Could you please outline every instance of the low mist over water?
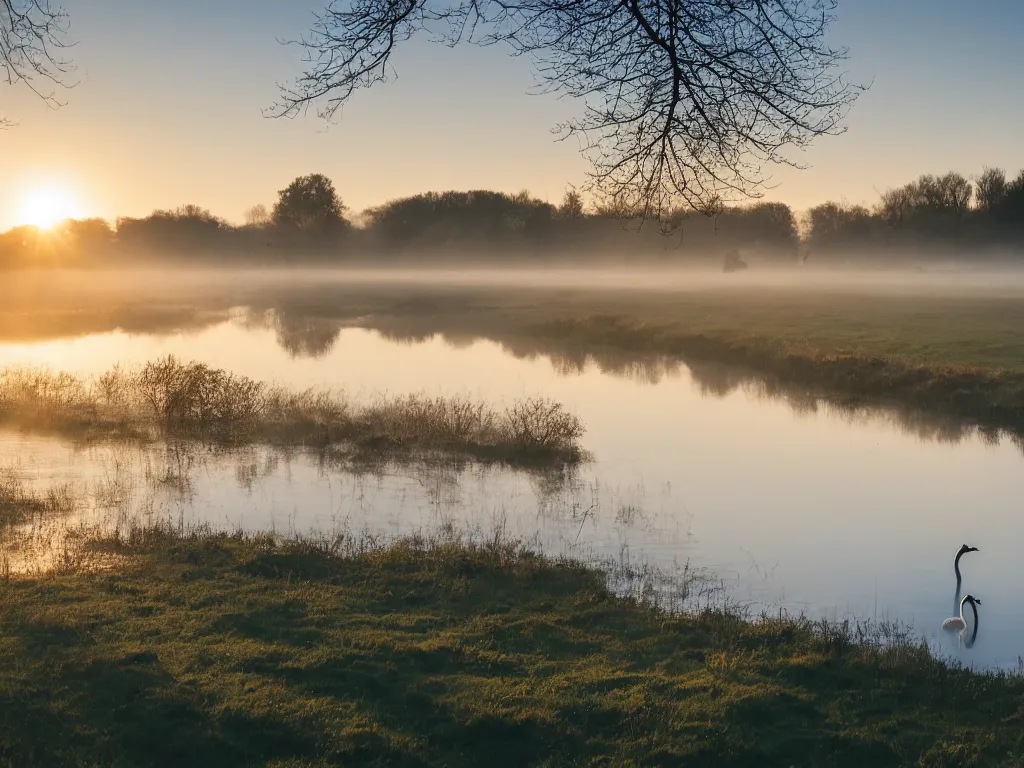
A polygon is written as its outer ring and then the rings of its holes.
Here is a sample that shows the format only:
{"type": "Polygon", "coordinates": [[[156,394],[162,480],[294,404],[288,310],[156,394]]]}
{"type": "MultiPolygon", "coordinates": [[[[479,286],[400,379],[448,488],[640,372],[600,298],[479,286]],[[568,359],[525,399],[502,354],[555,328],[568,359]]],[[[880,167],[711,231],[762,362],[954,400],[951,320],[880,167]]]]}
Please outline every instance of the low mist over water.
{"type": "Polygon", "coordinates": [[[121,301],[133,301],[133,294],[179,296],[183,289],[197,289],[200,297],[227,299],[233,290],[261,290],[276,294],[296,287],[313,289],[327,285],[418,286],[438,289],[468,287],[495,288],[536,288],[663,291],[737,291],[756,290],[832,292],[929,294],[1015,296],[1024,294],[1024,269],[1002,261],[963,260],[944,262],[925,262],[915,268],[897,264],[891,267],[852,266],[772,265],[736,273],[724,273],[719,266],[654,266],[641,263],[627,267],[573,266],[538,267],[530,263],[509,267],[446,266],[443,261],[414,266],[358,267],[292,267],[222,268],[214,265],[106,268],[20,270],[6,273],[0,291],[9,301],[26,300],[25,291],[37,300],[67,299],[61,292],[70,291],[81,297],[115,295],[121,301]]]}

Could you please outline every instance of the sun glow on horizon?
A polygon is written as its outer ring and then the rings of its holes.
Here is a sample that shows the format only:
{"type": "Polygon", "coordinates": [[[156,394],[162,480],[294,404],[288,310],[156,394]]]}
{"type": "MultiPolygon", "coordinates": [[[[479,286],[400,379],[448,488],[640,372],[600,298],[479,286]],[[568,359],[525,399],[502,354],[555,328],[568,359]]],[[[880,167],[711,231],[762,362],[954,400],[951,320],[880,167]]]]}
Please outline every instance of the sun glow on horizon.
{"type": "Polygon", "coordinates": [[[20,223],[37,226],[42,229],[47,229],[69,218],[76,218],[79,214],[79,207],[73,195],[65,188],[53,186],[39,188],[29,193],[24,199],[21,210],[20,223]]]}

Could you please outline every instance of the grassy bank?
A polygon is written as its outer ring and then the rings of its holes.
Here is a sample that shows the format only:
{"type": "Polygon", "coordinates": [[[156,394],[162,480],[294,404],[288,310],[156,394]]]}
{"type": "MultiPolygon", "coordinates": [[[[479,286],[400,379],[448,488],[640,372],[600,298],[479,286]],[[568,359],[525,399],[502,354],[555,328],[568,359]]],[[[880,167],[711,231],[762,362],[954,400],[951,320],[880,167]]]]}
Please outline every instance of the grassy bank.
{"type": "Polygon", "coordinates": [[[809,345],[765,336],[734,338],[692,333],[671,324],[657,325],[620,316],[593,316],[585,318],[557,320],[531,328],[529,332],[556,348],[629,350],[636,356],[670,356],[690,365],[699,382],[699,364],[712,363],[734,367],[733,382],[747,378],[765,384],[768,391],[812,393],[843,406],[892,406],[960,420],[989,430],[1006,429],[1019,433],[1024,432],[1024,371],[923,362],[905,357],[864,353],[855,350],[827,352],[809,345]]]}
{"type": "Polygon", "coordinates": [[[1024,679],[980,675],[943,666],[914,644],[857,643],[847,629],[787,620],[750,622],[717,612],[675,617],[608,593],[603,575],[582,566],[544,559],[511,544],[407,541],[380,547],[334,542],[280,543],[268,537],[182,535],[151,528],[101,543],[98,548],[121,559],[117,570],[66,573],[0,584],[0,765],[279,765],[478,765],[967,766],[1020,765],[1024,754],[1021,708],[1024,679]]]}
{"type": "Polygon", "coordinates": [[[1024,298],[889,293],[885,295],[849,292],[767,288],[675,292],[573,291],[498,292],[421,300],[411,307],[396,301],[379,303],[377,314],[360,322],[399,338],[421,338],[435,331],[463,343],[467,334],[497,341],[519,356],[547,355],[570,367],[595,359],[604,370],[634,374],[639,366],[663,367],[666,361],[731,366],[733,383],[746,379],[766,383],[769,389],[803,398],[810,393],[843,405],[891,406],[992,429],[1024,430],[1024,298]]]}
{"type": "Polygon", "coordinates": [[[131,370],[115,369],[91,379],[65,373],[17,368],[0,369],[0,424],[82,438],[153,439],[159,437],[180,437],[230,444],[253,442],[324,449],[339,447],[391,457],[434,452],[499,461],[533,463],[579,462],[584,456],[577,442],[584,430],[582,423],[560,404],[545,398],[527,398],[500,410],[464,397],[401,396],[359,404],[335,393],[312,390],[293,392],[199,363],[187,363],[168,357],[131,370]]]}

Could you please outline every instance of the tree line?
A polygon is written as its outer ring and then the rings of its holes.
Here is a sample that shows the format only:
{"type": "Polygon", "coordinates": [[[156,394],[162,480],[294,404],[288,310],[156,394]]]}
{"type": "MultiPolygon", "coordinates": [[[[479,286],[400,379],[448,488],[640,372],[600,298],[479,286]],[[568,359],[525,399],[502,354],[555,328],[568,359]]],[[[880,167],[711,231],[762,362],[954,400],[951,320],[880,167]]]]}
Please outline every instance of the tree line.
{"type": "Polygon", "coordinates": [[[873,208],[830,201],[814,207],[807,213],[805,239],[808,252],[821,255],[852,254],[890,254],[894,251],[958,252],[966,249],[992,251],[1020,248],[1024,243],[1024,169],[1011,179],[1002,168],[987,168],[973,180],[953,171],[940,176],[924,175],[902,186],[886,190],[873,208]]]}
{"type": "Polygon", "coordinates": [[[763,202],[705,210],[677,209],[660,228],[619,204],[585,205],[581,195],[570,189],[558,206],[535,198],[525,191],[514,195],[486,190],[430,192],[391,201],[353,216],[329,178],[320,174],[299,177],[279,192],[274,206],[253,205],[241,225],[232,224],[197,205],[184,205],[137,218],[69,220],[46,232],[26,225],[0,235],[0,266],[81,265],[168,260],[236,264],[383,262],[443,257],[485,263],[515,258],[580,261],[603,259],[718,260],[730,253],[778,264],[808,259],[893,258],[903,251],[915,254],[1024,246],[1024,171],[1011,180],[1001,169],[986,169],[973,180],[956,173],[926,176],[883,193],[873,208],[826,201],[799,216],[785,203],[763,202]]]}

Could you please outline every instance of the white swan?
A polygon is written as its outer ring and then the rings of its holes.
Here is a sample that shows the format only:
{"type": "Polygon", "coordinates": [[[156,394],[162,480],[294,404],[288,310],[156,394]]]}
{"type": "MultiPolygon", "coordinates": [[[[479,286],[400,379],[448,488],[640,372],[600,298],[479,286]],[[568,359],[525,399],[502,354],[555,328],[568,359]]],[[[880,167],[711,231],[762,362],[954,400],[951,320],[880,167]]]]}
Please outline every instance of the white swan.
{"type": "Polygon", "coordinates": [[[953,631],[960,632],[965,631],[967,627],[967,623],[964,616],[964,604],[970,602],[974,616],[974,637],[977,633],[978,617],[976,605],[980,605],[981,601],[968,594],[963,597],[960,603],[960,611],[959,616],[948,618],[942,622],[942,629],[946,631],[953,631]]]}

